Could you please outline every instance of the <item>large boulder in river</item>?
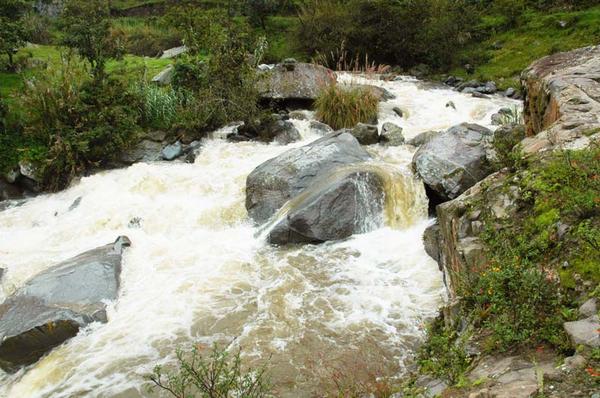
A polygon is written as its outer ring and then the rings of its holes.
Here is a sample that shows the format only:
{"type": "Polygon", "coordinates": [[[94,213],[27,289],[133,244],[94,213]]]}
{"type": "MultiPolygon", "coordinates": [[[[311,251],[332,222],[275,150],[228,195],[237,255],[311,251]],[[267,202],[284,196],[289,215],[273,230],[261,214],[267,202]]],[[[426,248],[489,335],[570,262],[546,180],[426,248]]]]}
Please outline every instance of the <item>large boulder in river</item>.
{"type": "Polygon", "coordinates": [[[369,170],[363,170],[358,166],[350,166],[337,169],[313,182],[311,186],[290,201],[286,206],[271,228],[268,237],[269,242],[276,244],[301,243],[316,243],[347,238],[356,233],[367,232],[381,225],[385,199],[383,179],[376,172],[369,170]]]}
{"type": "Polygon", "coordinates": [[[297,63],[291,61],[277,65],[274,68],[260,72],[257,87],[261,97],[264,100],[299,101],[314,101],[320,93],[322,87],[336,80],[334,72],[322,66],[305,63],[297,63]]]}
{"type": "Polygon", "coordinates": [[[127,237],[119,237],[114,243],[88,251],[46,270],[31,279],[0,306],[0,367],[7,371],[13,371],[22,366],[32,364],[53,348],[61,344],[78,333],[79,329],[93,322],[107,322],[106,301],[117,299],[123,251],[131,243],[127,237]]]}
{"type": "Polygon", "coordinates": [[[292,149],[258,166],[248,177],[246,183],[246,208],[250,217],[257,223],[264,223],[285,204],[288,200],[297,195],[314,182],[315,178],[325,175],[336,167],[367,161],[371,158],[352,135],[346,132],[340,131],[328,135],[302,147],[292,149]]]}
{"type": "Polygon", "coordinates": [[[488,160],[493,133],[488,129],[479,125],[462,123],[464,124],[455,126],[433,138],[428,142],[420,147],[413,157],[413,167],[418,175],[423,179],[427,187],[444,200],[454,199],[478,182],[487,176],[493,171],[488,160]]]}

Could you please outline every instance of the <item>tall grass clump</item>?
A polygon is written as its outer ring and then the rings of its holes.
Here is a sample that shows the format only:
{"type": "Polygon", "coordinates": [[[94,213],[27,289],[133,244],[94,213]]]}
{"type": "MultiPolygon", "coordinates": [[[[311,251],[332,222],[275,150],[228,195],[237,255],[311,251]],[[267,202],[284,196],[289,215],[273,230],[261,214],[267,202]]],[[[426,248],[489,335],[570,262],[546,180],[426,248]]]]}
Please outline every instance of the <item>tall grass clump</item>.
{"type": "Polygon", "coordinates": [[[151,390],[156,387],[173,397],[180,398],[196,397],[201,398],[224,398],[229,397],[262,398],[274,396],[270,393],[271,388],[266,375],[265,367],[255,370],[243,370],[240,350],[233,354],[214,345],[210,351],[205,354],[198,347],[194,347],[191,352],[176,351],[177,365],[174,370],[166,371],[162,366],[156,366],[152,375],[148,377],[151,383],[151,390]]]}
{"type": "Polygon", "coordinates": [[[318,119],[335,129],[348,128],[354,127],[357,123],[367,123],[376,119],[378,111],[378,98],[371,91],[360,88],[346,88],[335,83],[333,83],[324,87],[315,102],[316,114],[318,119]]]}
{"type": "Polygon", "coordinates": [[[161,87],[143,82],[133,88],[141,101],[141,107],[143,122],[147,127],[169,130],[177,120],[179,109],[183,102],[183,94],[171,87],[161,87]]]}

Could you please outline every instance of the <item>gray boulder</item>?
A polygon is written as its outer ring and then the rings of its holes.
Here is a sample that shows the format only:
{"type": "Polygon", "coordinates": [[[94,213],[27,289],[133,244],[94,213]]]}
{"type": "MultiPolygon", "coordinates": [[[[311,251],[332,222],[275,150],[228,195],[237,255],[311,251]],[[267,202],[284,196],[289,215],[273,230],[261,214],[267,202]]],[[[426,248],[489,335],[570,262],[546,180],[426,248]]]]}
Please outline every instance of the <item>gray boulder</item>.
{"type": "Polygon", "coordinates": [[[46,270],[31,279],[0,306],[0,367],[7,371],[13,371],[22,366],[32,364],[53,348],[61,344],[78,333],[79,329],[93,322],[107,322],[106,301],[116,299],[118,292],[123,250],[131,244],[127,237],[119,237],[114,243],[86,252],[46,270]]]}
{"type": "Polygon", "coordinates": [[[579,313],[584,316],[587,317],[593,316],[597,314],[599,309],[598,306],[598,300],[595,298],[591,298],[581,305],[579,309],[579,313]]]}
{"type": "Polygon", "coordinates": [[[354,128],[344,130],[349,132],[357,139],[360,144],[365,145],[370,145],[375,144],[379,142],[379,134],[377,126],[369,124],[359,123],[354,128]]]}
{"type": "Polygon", "coordinates": [[[232,141],[239,141],[256,140],[264,142],[276,142],[285,145],[300,140],[301,136],[299,132],[286,115],[274,114],[264,120],[258,121],[253,125],[242,125],[237,128],[237,132],[227,138],[232,141]]]}
{"type": "Polygon", "coordinates": [[[423,241],[425,250],[427,254],[437,262],[439,263],[441,255],[440,242],[440,233],[441,233],[439,224],[435,223],[426,228],[423,235],[423,241]]]}
{"type": "Polygon", "coordinates": [[[161,160],[162,154],[163,144],[161,143],[149,140],[143,140],[137,144],[132,148],[126,151],[121,154],[119,159],[122,163],[127,164],[131,164],[142,161],[143,162],[148,162],[161,160]]]}
{"type": "Polygon", "coordinates": [[[600,347],[600,335],[597,330],[600,330],[600,321],[597,314],[586,319],[570,322],[565,322],[563,325],[566,332],[575,347],[582,345],[594,348],[600,347]]]}
{"type": "Polygon", "coordinates": [[[435,131],[428,131],[421,133],[406,142],[409,144],[418,147],[427,143],[435,137],[441,134],[441,132],[435,131]]]}
{"type": "Polygon", "coordinates": [[[424,181],[427,186],[444,200],[454,199],[491,173],[492,169],[487,157],[493,134],[489,129],[478,125],[462,123],[433,138],[428,142],[420,147],[413,157],[413,167],[416,172],[424,181]]]}
{"type": "Polygon", "coordinates": [[[177,158],[183,155],[183,149],[182,144],[178,141],[174,143],[166,146],[162,149],[161,154],[162,159],[169,161],[175,160],[177,158]]]}
{"type": "Polygon", "coordinates": [[[309,188],[293,199],[285,207],[284,214],[278,216],[275,224],[270,231],[268,237],[269,242],[276,244],[301,243],[315,243],[346,238],[356,233],[368,232],[382,225],[382,216],[385,198],[383,180],[375,172],[351,168],[348,170],[335,170],[315,181],[309,188]]]}
{"type": "Polygon", "coordinates": [[[339,131],[319,139],[303,147],[291,149],[278,156],[263,163],[250,173],[246,182],[246,208],[250,217],[257,223],[264,223],[291,198],[297,195],[313,183],[314,179],[327,173],[333,169],[342,166],[370,160],[370,156],[352,135],[343,131],[339,131]]]}
{"type": "Polygon", "coordinates": [[[405,144],[405,139],[403,133],[403,129],[395,124],[387,122],[382,127],[381,134],[379,138],[379,142],[385,145],[390,146],[399,146],[405,144]]]}
{"type": "Polygon", "coordinates": [[[314,101],[320,93],[322,87],[336,80],[334,72],[324,67],[317,65],[305,63],[295,63],[291,69],[289,64],[279,64],[272,69],[259,72],[259,79],[257,86],[260,95],[263,100],[304,101],[302,100],[314,101]]]}

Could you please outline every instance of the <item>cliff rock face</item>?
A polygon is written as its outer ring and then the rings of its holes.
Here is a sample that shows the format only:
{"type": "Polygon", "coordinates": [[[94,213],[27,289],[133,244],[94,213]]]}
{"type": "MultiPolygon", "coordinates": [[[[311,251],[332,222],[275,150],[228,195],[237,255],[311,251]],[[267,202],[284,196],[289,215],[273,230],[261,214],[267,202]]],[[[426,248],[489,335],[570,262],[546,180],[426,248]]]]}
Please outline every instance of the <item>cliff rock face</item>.
{"type": "MultiPolygon", "coordinates": [[[[600,45],[553,55],[535,62],[521,75],[528,96],[525,102],[525,119],[528,136],[521,143],[526,155],[538,157],[547,151],[563,149],[584,149],[594,141],[600,142],[600,45]]],[[[516,214],[520,197],[518,185],[509,180],[508,172],[497,172],[484,179],[456,198],[437,206],[439,229],[437,239],[433,230],[426,234],[428,242],[439,242],[439,247],[430,251],[439,253],[439,264],[444,271],[451,296],[456,296],[460,280],[468,280],[469,274],[484,269],[487,261],[484,246],[478,237],[485,226],[481,220],[484,214],[487,228],[494,228],[494,220],[508,219],[516,214]]]]}
{"type": "Polygon", "coordinates": [[[537,152],[562,148],[571,149],[586,147],[593,140],[600,141],[600,46],[594,46],[556,54],[543,58],[533,63],[522,75],[522,83],[526,90],[526,96],[524,114],[528,137],[523,142],[523,148],[526,154],[532,154],[537,152]]]}

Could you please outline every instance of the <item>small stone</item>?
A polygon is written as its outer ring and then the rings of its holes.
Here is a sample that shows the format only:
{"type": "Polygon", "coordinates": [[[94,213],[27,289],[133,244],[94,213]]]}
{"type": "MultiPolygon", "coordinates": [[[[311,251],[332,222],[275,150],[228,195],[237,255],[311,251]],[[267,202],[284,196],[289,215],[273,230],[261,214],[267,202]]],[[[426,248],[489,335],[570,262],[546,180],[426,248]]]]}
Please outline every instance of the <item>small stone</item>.
{"type": "Polygon", "coordinates": [[[514,88],[510,87],[505,91],[505,96],[508,97],[513,97],[515,95],[516,91],[514,88]]]}
{"type": "Polygon", "coordinates": [[[310,129],[319,133],[320,134],[325,135],[330,133],[334,130],[328,125],[324,123],[318,121],[312,120],[309,125],[310,129]]]}
{"type": "Polygon", "coordinates": [[[447,108],[451,108],[455,110],[456,110],[456,106],[454,102],[452,101],[448,101],[445,106],[447,108]]]}
{"type": "Polygon", "coordinates": [[[71,211],[77,208],[80,204],[82,200],[82,197],[80,196],[78,196],[70,206],[68,210],[71,211]]]}
{"type": "Polygon", "coordinates": [[[358,141],[361,145],[370,145],[378,143],[379,139],[379,135],[377,126],[375,125],[359,123],[354,128],[349,131],[358,141]]]}
{"type": "Polygon", "coordinates": [[[135,217],[131,219],[128,224],[128,228],[132,229],[136,229],[141,227],[142,219],[139,217],[135,217]]]}
{"type": "Polygon", "coordinates": [[[381,134],[379,138],[380,143],[389,146],[399,146],[404,144],[405,140],[403,133],[403,129],[395,124],[387,122],[382,126],[382,130],[381,134]]]}
{"type": "Polygon", "coordinates": [[[586,366],[587,360],[581,355],[577,354],[570,357],[565,358],[564,363],[565,366],[570,369],[582,369],[586,366]]]}

